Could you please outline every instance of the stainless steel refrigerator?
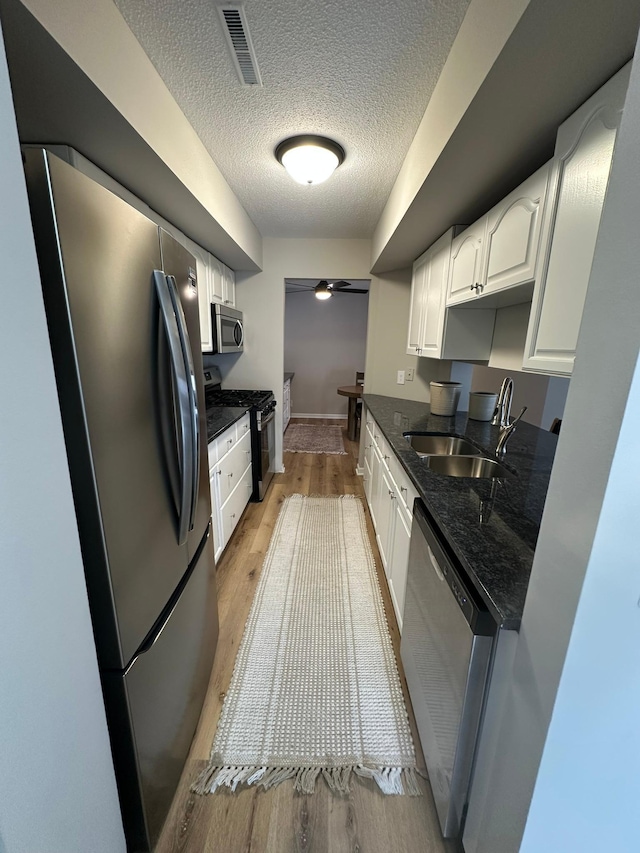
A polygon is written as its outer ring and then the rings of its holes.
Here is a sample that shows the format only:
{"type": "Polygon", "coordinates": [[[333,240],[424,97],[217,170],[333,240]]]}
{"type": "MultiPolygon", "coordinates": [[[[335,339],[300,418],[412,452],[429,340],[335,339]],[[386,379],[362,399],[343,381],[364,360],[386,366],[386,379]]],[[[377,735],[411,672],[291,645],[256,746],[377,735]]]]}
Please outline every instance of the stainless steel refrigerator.
{"type": "Polygon", "coordinates": [[[119,198],[46,150],[25,148],[23,157],[62,415],[90,605],[125,830],[130,851],[150,851],[157,838],[179,780],[201,710],[214,657],[218,627],[206,444],[206,426],[194,258],[163,230],[119,198]]]}

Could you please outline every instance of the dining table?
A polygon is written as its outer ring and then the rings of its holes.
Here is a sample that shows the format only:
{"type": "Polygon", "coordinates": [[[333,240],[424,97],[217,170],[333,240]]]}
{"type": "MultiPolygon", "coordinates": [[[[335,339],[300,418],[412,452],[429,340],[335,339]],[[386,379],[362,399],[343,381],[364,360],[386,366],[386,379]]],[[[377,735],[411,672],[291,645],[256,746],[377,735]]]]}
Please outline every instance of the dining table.
{"type": "Polygon", "coordinates": [[[353,441],[356,439],[357,423],[357,403],[359,398],[361,398],[364,390],[362,385],[350,385],[337,388],[337,394],[348,398],[348,421],[347,428],[348,438],[353,441]]]}

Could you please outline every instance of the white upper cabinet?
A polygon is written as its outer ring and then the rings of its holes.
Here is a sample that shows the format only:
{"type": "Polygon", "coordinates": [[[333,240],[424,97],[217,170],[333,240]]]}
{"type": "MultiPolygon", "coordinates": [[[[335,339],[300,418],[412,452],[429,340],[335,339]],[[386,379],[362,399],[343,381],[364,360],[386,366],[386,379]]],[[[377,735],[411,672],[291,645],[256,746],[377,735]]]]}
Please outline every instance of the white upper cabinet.
{"type": "Polygon", "coordinates": [[[197,288],[201,341],[201,348],[203,352],[211,352],[213,348],[213,335],[210,305],[210,284],[209,253],[189,239],[187,247],[194,256],[196,260],[197,288]]]}
{"type": "Polygon", "coordinates": [[[487,217],[487,225],[485,243],[485,263],[482,279],[482,294],[488,294],[535,280],[538,270],[541,227],[551,164],[546,164],[491,210],[487,217]]]}
{"type": "Polygon", "coordinates": [[[409,354],[440,359],[479,360],[488,360],[492,340],[495,311],[489,310],[450,309],[445,306],[450,266],[453,258],[452,237],[454,229],[450,229],[414,263],[408,345],[407,350],[409,354]]]}
{"type": "Polygon", "coordinates": [[[451,258],[448,281],[448,292],[447,305],[471,299],[481,290],[482,284],[483,249],[485,238],[487,216],[484,216],[454,239],[451,248],[451,258]]]}
{"type": "Polygon", "coordinates": [[[429,260],[429,250],[413,263],[409,326],[407,348],[407,354],[419,355],[422,343],[422,339],[425,305],[425,276],[427,272],[429,260]]]}
{"type": "Polygon", "coordinates": [[[625,66],[571,116],[559,129],[551,175],[554,202],[545,214],[543,226],[542,243],[546,248],[541,273],[535,287],[525,349],[523,366],[525,370],[565,375],[572,374],[578,336],[599,226],[606,193],[614,146],[629,79],[629,66],[625,66]]]}
{"type": "Polygon", "coordinates": [[[235,275],[234,271],[223,265],[223,287],[222,302],[226,305],[233,307],[235,307],[235,275]]]}
{"type": "Polygon", "coordinates": [[[211,302],[223,303],[224,299],[224,265],[216,258],[209,254],[210,276],[210,287],[209,292],[211,302]]]}
{"type": "Polygon", "coordinates": [[[506,197],[488,213],[458,236],[452,243],[447,305],[453,305],[482,299],[484,304],[495,308],[531,299],[531,288],[506,295],[490,301],[486,298],[534,281],[539,269],[541,227],[549,179],[550,165],[546,164],[506,197]]]}

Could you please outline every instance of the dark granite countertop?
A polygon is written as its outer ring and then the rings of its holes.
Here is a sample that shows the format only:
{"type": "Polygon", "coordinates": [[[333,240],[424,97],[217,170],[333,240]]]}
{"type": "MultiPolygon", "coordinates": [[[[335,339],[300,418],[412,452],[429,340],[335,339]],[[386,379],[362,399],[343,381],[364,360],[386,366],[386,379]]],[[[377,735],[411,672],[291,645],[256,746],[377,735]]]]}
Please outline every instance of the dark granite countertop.
{"type": "Polygon", "coordinates": [[[284,375],[284,382],[286,383],[287,380],[292,380],[296,373],[292,372],[285,372],[284,375]]]}
{"type": "Polygon", "coordinates": [[[520,623],[557,441],[555,435],[521,421],[509,442],[504,463],[514,476],[499,480],[448,477],[431,472],[402,435],[409,430],[464,436],[489,456],[494,456],[500,429],[488,423],[469,420],[465,411],[449,417],[430,415],[429,404],[375,395],[365,394],[364,402],[415,485],[433,520],[497,621],[505,628],[517,629],[520,623]]]}
{"type": "Polygon", "coordinates": [[[212,441],[245,414],[249,411],[248,407],[211,406],[206,410],[207,424],[207,437],[208,443],[212,441]]]}

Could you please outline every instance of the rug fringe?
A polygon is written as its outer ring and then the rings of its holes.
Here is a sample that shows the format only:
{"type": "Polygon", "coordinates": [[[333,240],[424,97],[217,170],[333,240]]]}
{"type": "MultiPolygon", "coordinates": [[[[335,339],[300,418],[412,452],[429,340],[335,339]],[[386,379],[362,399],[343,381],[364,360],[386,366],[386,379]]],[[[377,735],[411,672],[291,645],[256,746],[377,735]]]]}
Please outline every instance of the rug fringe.
{"type": "Polygon", "coordinates": [[[362,765],[323,768],[317,767],[294,768],[290,767],[243,766],[208,766],[198,777],[190,787],[193,792],[200,795],[210,794],[224,786],[230,788],[233,793],[241,785],[247,786],[258,785],[267,790],[289,779],[294,779],[294,791],[304,794],[314,794],[318,777],[322,775],[333,794],[340,795],[349,795],[352,772],[360,777],[374,780],[384,795],[398,795],[421,796],[421,791],[418,782],[419,771],[413,767],[370,767],[362,765]]]}

